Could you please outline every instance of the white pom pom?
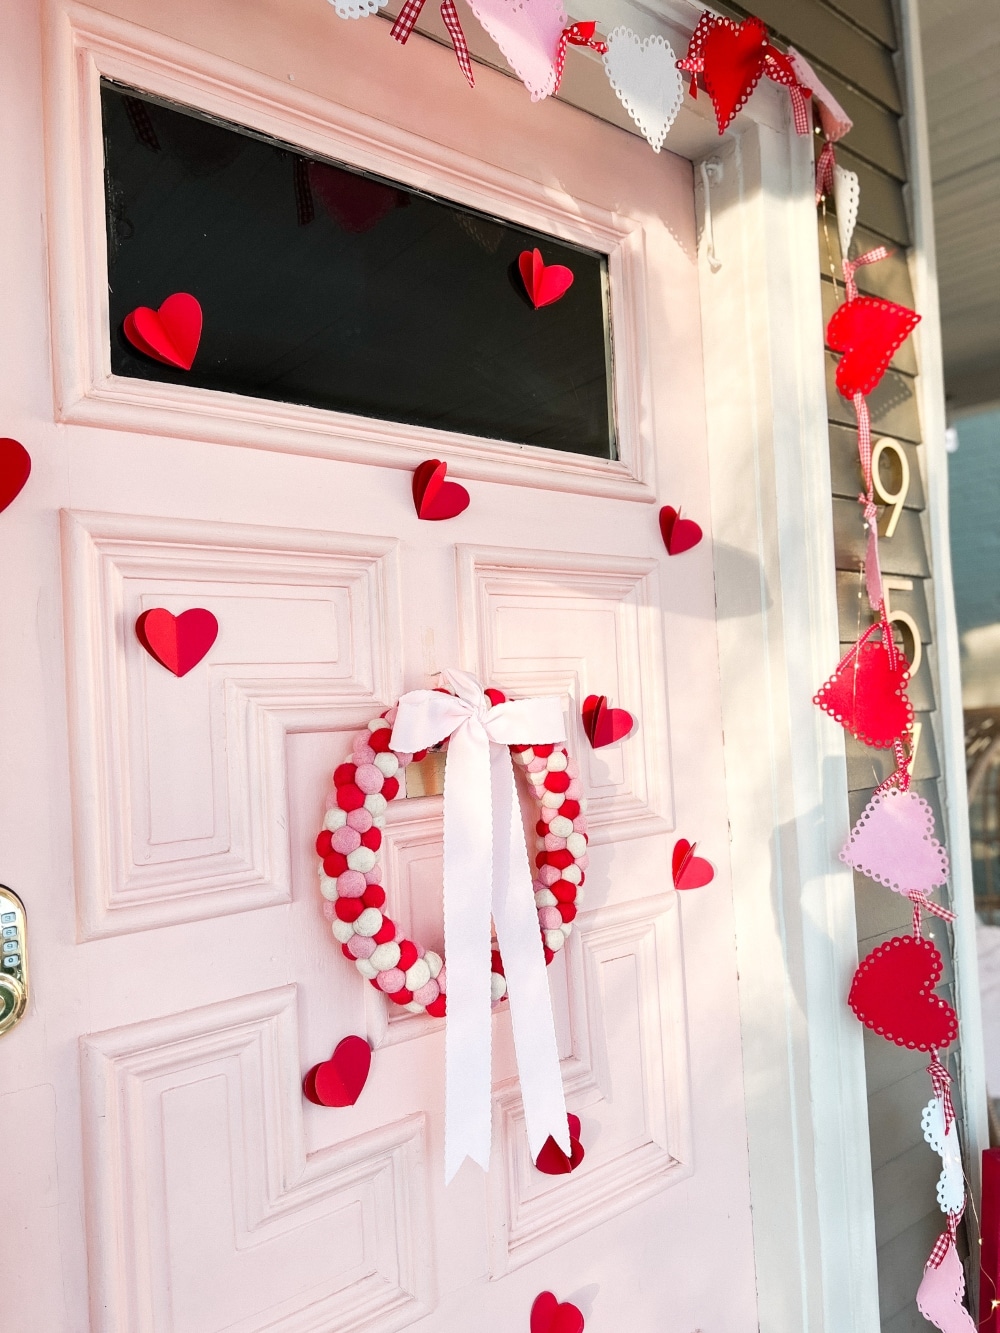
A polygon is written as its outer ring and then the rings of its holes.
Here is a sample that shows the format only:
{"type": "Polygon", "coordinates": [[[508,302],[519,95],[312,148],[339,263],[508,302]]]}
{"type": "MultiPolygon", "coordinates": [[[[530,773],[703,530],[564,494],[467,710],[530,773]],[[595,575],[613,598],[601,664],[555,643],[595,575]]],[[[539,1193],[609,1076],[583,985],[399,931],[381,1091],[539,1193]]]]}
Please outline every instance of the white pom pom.
{"type": "Polygon", "coordinates": [[[353,923],[346,922],[342,921],[338,918],[332,922],[332,933],[339,943],[346,944],[352,938],[355,933],[353,923]]]}
{"type": "Polygon", "coordinates": [[[584,797],[579,797],[578,803],[580,806],[581,812],[585,812],[588,807],[588,798],[584,797]]]}
{"type": "Polygon", "coordinates": [[[374,732],[384,729],[389,729],[389,723],[384,718],[376,718],[367,724],[369,732],[375,733],[374,732]]]}
{"type": "Polygon", "coordinates": [[[529,747],[516,756],[518,762],[524,765],[528,765],[535,758],[533,749],[529,747]]]}
{"type": "Polygon", "coordinates": [[[566,838],[566,848],[576,860],[586,855],[587,851],[587,841],[581,833],[577,832],[573,832],[566,838]]]}
{"type": "Polygon", "coordinates": [[[558,793],[545,790],[541,796],[541,804],[546,807],[558,809],[564,802],[565,797],[563,793],[558,793]]]}
{"type": "Polygon", "coordinates": [[[568,757],[564,751],[554,750],[548,757],[546,761],[548,771],[552,772],[557,771],[563,771],[567,768],[568,762],[568,757]]]}
{"type": "Polygon", "coordinates": [[[564,937],[560,929],[551,929],[544,932],[544,937],[545,943],[552,952],[556,952],[562,948],[565,942],[564,937]]]}
{"type": "Polygon", "coordinates": [[[431,979],[430,970],[425,958],[419,959],[405,972],[405,987],[411,991],[417,991],[431,979]]]}
{"type": "Polygon", "coordinates": [[[394,942],[378,945],[369,959],[378,972],[386,971],[396,967],[400,958],[400,946],[394,942]]]}
{"type": "Polygon", "coordinates": [[[377,975],[377,971],[367,959],[358,959],[355,964],[359,972],[368,980],[373,980],[377,975]]]}
{"type": "Polygon", "coordinates": [[[376,864],[376,853],[365,845],[357,848],[347,856],[348,867],[363,874],[370,872],[376,864]]]}
{"type": "Polygon", "coordinates": [[[407,1011],[416,1014],[427,1012],[424,1006],[414,1001],[412,1001],[401,1007],[407,1011]]]}
{"type": "Polygon", "coordinates": [[[559,928],[565,939],[566,937],[567,939],[572,932],[572,923],[563,923],[559,928]]]}
{"type": "Polygon", "coordinates": [[[375,817],[384,814],[387,808],[387,799],[380,793],[373,793],[366,796],[364,803],[364,807],[375,817]]]}
{"type": "Polygon", "coordinates": [[[491,974],[491,999],[493,1003],[499,1002],[507,992],[507,986],[505,977],[495,972],[491,974]]]}
{"type": "Polygon", "coordinates": [[[373,827],[376,827],[380,829],[384,829],[386,825],[386,816],[383,812],[382,814],[372,814],[373,823],[373,827]]]}
{"type": "Polygon", "coordinates": [[[424,960],[428,965],[430,977],[436,979],[443,965],[443,960],[436,952],[429,950],[425,953],[424,960]]]}
{"type": "Polygon", "coordinates": [[[399,761],[395,754],[390,751],[377,753],[374,760],[374,764],[382,773],[387,778],[395,775],[399,768],[399,761]]]}
{"type": "Polygon", "coordinates": [[[558,815],[549,821],[548,828],[550,833],[555,836],[563,838],[568,838],[574,831],[572,821],[564,816],[558,815]]]}
{"type": "Polygon", "coordinates": [[[553,907],[557,905],[558,901],[555,896],[550,890],[546,888],[535,892],[534,898],[537,907],[553,907]]]}
{"type": "Polygon", "coordinates": [[[323,897],[332,901],[337,898],[337,880],[329,877],[321,872],[319,879],[320,891],[323,897]]]}
{"type": "Polygon", "coordinates": [[[360,915],[354,923],[355,934],[371,937],[377,934],[382,927],[383,919],[382,913],[377,908],[367,907],[360,915]]]}
{"type": "Polygon", "coordinates": [[[583,873],[578,865],[571,865],[560,872],[563,879],[571,883],[580,884],[583,873]]]}
{"type": "Polygon", "coordinates": [[[347,824],[347,812],[337,807],[333,807],[326,812],[323,823],[324,829],[334,832],[347,824]]]}

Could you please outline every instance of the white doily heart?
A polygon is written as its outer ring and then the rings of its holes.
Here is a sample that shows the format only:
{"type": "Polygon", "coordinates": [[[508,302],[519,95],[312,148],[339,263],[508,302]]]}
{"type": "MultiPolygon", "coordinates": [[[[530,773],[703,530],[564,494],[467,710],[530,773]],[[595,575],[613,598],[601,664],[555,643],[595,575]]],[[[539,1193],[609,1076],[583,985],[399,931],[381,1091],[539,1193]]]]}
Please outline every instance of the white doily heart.
{"type": "Polygon", "coordinates": [[[931,1098],[922,1113],[921,1126],[925,1140],[942,1159],[942,1168],[937,1187],[937,1197],[940,1208],[945,1214],[956,1213],[962,1208],[965,1198],[965,1189],[960,1148],[956,1121],[952,1123],[946,1135],[944,1111],[939,1098],[931,1098]]]}
{"type": "Polygon", "coordinates": [[[554,92],[557,76],[557,58],[563,30],[567,24],[567,16],[561,0],[467,0],[473,13],[484,29],[501,50],[511,68],[529,91],[532,101],[540,100],[554,92]]]}
{"type": "Polygon", "coordinates": [[[389,0],[328,0],[334,7],[339,18],[350,19],[363,18],[372,15],[387,4],[389,0]]]}
{"type": "Polygon", "coordinates": [[[857,173],[835,164],[834,169],[834,196],[839,240],[842,258],[847,259],[857,222],[860,194],[859,179],[857,173]]]}
{"type": "Polygon", "coordinates": [[[620,25],[612,31],[607,40],[608,49],[604,57],[604,64],[611,85],[619,99],[655,152],[659,152],[680,108],[684,92],[681,73],[676,67],[676,56],[669,43],[660,36],[651,37],[643,41],[629,28],[620,25]]]}

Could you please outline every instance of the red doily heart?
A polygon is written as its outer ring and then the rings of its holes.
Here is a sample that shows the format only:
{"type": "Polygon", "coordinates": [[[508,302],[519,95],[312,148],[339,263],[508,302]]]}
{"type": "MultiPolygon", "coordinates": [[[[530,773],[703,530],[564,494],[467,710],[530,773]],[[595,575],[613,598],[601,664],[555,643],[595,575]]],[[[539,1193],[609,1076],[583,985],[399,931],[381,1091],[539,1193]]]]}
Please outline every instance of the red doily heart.
{"type": "Polygon", "coordinates": [[[693,520],[681,518],[681,511],[665,505],[659,512],[659,523],[662,539],[669,555],[677,555],[693,548],[702,540],[703,534],[701,527],[693,520]]]}
{"type": "Polygon", "coordinates": [[[708,33],[704,43],[704,83],[715,110],[719,134],[723,133],[755,88],[764,71],[768,43],[766,26],[757,17],[748,17],[739,25],[728,19],[717,20],[708,33]]]}
{"type": "Polygon", "coordinates": [[[702,887],[714,879],[714,868],[708,860],[694,855],[697,844],[691,844],[685,839],[679,839],[675,845],[672,857],[672,874],[675,887],[680,891],[702,887]]]}
{"type": "Polygon", "coordinates": [[[6,509],[22,490],[28,479],[31,469],[31,460],[29,454],[17,440],[5,437],[0,439],[0,512],[6,509]]]}
{"type": "Polygon", "coordinates": [[[330,1107],[352,1106],[356,1103],[368,1079],[372,1058],[372,1052],[368,1042],[359,1036],[352,1035],[345,1038],[337,1045],[330,1059],[314,1066],[307,1073],[303,1081],[303,1094],[314,1104],[330,1107]]]}
{"type": "Polygon", "coordinates": [[[568,267],[561,265],[545,265],[540,251],[536,248],[532,251],[521,252],[518,262],[519,269],[527,294],[536,309],[549,305],[561,299],[574,281],[574,274],[568,267]]]}
{"type": "Polygon", "coordinates": [[[635,719],[627,710],[607,707],[607,696],[588,695],[582,706],[582,717],[585,731],[593,749],[606,747],[624,739],[631,733],[635,725],[635,719]]]}
{"type": "Polygon", "coordinates": [[[470,503],[469,493],[461,484],[446,480],[447,463],[436,459],[429,459],[420,464],[413,474],[412,486],[415,509],[420,519],[436,521],[452,518],[463,512],[470,503]]]}
{"type": "Polygon", "coordinates": [[[559,1303],[553,1292],[545,1291],[537,1296],[532,1306],[530,1320],[530,1333],[584,1333],[584,1319],[581,1311],[571,1303],[559,1303]]]}
{"type": "Polygon", "coordinates": [[[168,296],[157,310],[141,306],[126,316],[123,327],[126,337],[139,350],[151,357],[169,365],[187,370],[191,369],[200,341],[203,320],[201,305],[193,295],[181,292],[168,296]]]}
{"type": "Polygon", "coordinates": [[[930,940],[906,936],[894,938],[878,947],[863,960],[854,976],[849,995],[849,1005],[864,1025],[899,1046],[926,1051],[942,1049],[951,1044],[958,1032],[957,1016],[951,1006],[932,993],[942,973],[942,956],[930,940]]]}
{"type": "Polygon", "coordinates": [[[827,327],[827,342],[832,350],[843,353],[836,370],[836,384],[841,394],[848,398],[858,394],[869,394],[881,380],[894,354],[922,317],[913,311],[889,301],[866,296],[855,298],[842,304],[833,315],[827,327]]]}
{"type": "Polygon", "coordinates": [[[570,1132],[570,1153],[568,1157],[551,1136],[545,1142],[535,1162],[536,1169],[544,1173],[553,1175],[570,1173],[582,1163],[585,1153],[580,1139],[581,1123],[577,1115],[569,1114],[567,1118],[570,1132]]]}
{"type": "Polygon", "coordinates": [[[897,652],[895,668],[891,663],[889,652],[881,639],[863,638],[842,661],[834,674],[814,696],[814,702],[842,725],[860,741],[875,748],[890,748],[896,739],[904,737],[912,728],[914,717],[913,709],[905,692],[909,677],[908,664],[902,653],[897,652]]]}
{"type": "Polygon", "coordinates": [[[202,660],[215,642],[219,628],[216,617],[209,611],[202,608],[192,608],[176,616],[161,607],[143,613],[136,621],[135,630],[140,643],[152,657],[178,677],[184,676],[202,660]]]}

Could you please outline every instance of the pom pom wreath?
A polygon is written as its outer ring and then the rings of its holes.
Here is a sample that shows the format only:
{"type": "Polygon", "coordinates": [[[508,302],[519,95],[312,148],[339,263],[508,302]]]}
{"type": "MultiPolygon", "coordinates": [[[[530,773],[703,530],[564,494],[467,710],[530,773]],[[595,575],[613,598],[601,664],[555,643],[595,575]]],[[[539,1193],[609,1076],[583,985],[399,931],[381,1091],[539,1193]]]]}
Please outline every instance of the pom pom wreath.
{"type": "MultiPolygon", "coordinates": [[[[407,1010],[442,1017],[446,1014],[447,971],[440,955],[406,938],[401,929],[384,912],[387,896],[381,885],[382,830],[388,805],[404,791],[403,776],[407,765],[426,756],[397,753],[389,747],[395,708],[373,721],[352,740],[351,759],[336,767],[322,827],[316,841],[324,914],[343,953],[373,987],[407,1010]]],[[[562,949],[576,915],[579,890],[584,881],[587,864],[587,838],[582,785],[577,766],[560,743],[510,747],[516,767],[524,773],[536,805],[535,902],[543,951],[547,964],[562,949]]],[[[495,1005],[506,999],[507,985],[500,955],[495,950],[492,957],[491,994],[495,1005]]],[[[500,691],[490,690],[486,693],[494,705],[505,701],[500,691]]]]}

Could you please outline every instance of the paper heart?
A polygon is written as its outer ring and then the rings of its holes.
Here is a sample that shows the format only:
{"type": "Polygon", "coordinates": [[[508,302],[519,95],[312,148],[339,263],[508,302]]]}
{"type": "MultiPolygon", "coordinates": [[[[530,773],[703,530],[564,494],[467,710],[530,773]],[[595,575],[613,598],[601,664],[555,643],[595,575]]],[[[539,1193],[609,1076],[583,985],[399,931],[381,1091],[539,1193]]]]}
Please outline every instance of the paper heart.
{"type": "Polygon", "coordinates": [[[413,474],[412,487],[414,504],[418,517],[425,520],[436,521],[452,518],[463,512],[470,504],[470,496],[467,490],[457,482],[446,481],[447,463],[436,459],[429,459],[421,463],[413,474]]]}
{"type": "Polygon", "coordinates": [[[835,164],[833,169],[834,189],[834,201],[841,254],[844,259],[848,258],[851,243],[856,227],[859,206],[860,192],[859,178],[857,173],[835,164]]]}
{"type": "Polygon", "coordinates": [[[944,1108],[938,1098],[932,1097],[922,1112],[921,1123],[924,1138],[933,1150],[942,1158],[942,1168],[936,1190],[939,1207],[947,1214],[959,1212],[965,1203],[965,1186],[957,1124],[954,1118],[946,1133],[944,1108]]]}
{"type": "Polygon", "coordinates": [[[607,707],[607,696],[588,695],[582,704],[582,715],[585,732],[593,749],[603,748],[624,739],[630,734],[635,725],[635,719],[627,710],[607,707]]]}
{"type": "Polygon", "coordinates": [[[767,48],[767,28],[759,18],[748,17],[739,25],[728,19],[718,19],[709,30],[703,48],[704,62],[703,79],[716,114],[718,130],[722,134],[749,97],[764,71],[767,48]]]}
{"type": "Polygon", "coordinates": [[[858,393],[868,395],[879,383],[896,351],[920,320],[920,315],[895,303],[878,298],[865,296],[847,301],[836,310],[827,327],[827,343],[832,350],[843,353],[836,369],[836,384],[841,394],[849,399],[858,393]]]}
{"type": "Polygon", "coordinates": [[[948,880],[949,864],[947,852],[934,836],[934,819],[930,805],[914,792],[891,788],[875,794],[857,822],[840,853],[841,860],[897,893],[926,893],[948,880]]]}
{"type": "Polygon", "coordinates": [[[123,327],[125,335],[136,348],[151,357],[169,365],[187,370],[191,369],[200,341],[203,320],[201,306],[194,296],[182,292],[168,296],[157,310],[141,306],[126,316],[123,327]]]}
{"type": "Polygon", "coordinates": [[[651,37],[643,41],[629,28],[619,25],[607,38],[607,50],[603,58],[607,76],[617,96],[654,151],[659,152],[666,136],[678,113],[683,97],[682,75],[676,66],[676,56],[669,43],[660,36],[651,37]]]}
{"type": "Polygon", "coordinates": [[[962,1304],[965,1291],[965,1274],[953,1240],[948,1246],[942,1262],[936,1267],[928,1263],[915,1298],[920,1313],[943,1333],[976,1333],[977,1325],[962,1304]]]}
{"type": "Polygon", "coordinates": [[[560,299],[574,282],[574,274],[567,266],[557,264],[545,266],[540,252],[537,248],[532,251],[524,251],[519,255],[518,266],[527,294],[536,309],[552,304],[560,299]]]}
{"type": "Polygon", "coordinates": [[[899,1046],[926,1051],[943,1049],[955,1039],[958,1029],[957,1017],[950,1005],[933,993],[942,971],[941,954],[930,940],[907,936],[894,938],[877,948],[864,959],[856,971],[849,994],[849,1005],[864,1025],[899,1046]]]}
{"type": "Polygon", "coordinates": [[[679,839],[675,845],[672,856],[672,874],[675,888],[679,890],[688,890],[705,886],[714,879],[714,868],[708,860],[694,855],[697,844],[693,844],[684,839],[679,839]]]}
{"type": "Polygon", "coordinates": [[[216,617],[209,611],[202,608],[192,608],[175,617],[169,610],[157,608],[145,612],[138,617],[135,626],[136,635],[142,645],[151,656],[178,677],[184,676],[202,660],[215,642],[219,627],[216,617]]]}
{"type": "Polygon", "coordinates": [[[17,440],[4,436],[0,441],[0,512],[6,509],[20,493],[27,481],[31,470],[31,460],[29,454],[17,440]]]}
{"type": "Polygon", "coordinates": [[[303,1081],[303,1094],[314,1104],[330,1107],[352,1106],[356,1103],[368,1079],[372,1058],[372,1052],[368,1042],[363,1037],[351,1035],[339,1042],[330,1059],[314,1066],[307,1073],[303,1081]]]}
{"type": "Polygon", "coordinates": [[[584,1319],[581,1311],[574,1305],[568,1302],[560,1304],[553,1293],[546,1291],[537,1296],[532,1306],[530,1320],[530,1333],[584,1333],[584,1319]]]}
{"type": "Polygon", "coordinates": [[[863,638],[843,660],[834,674],[814,696],[814,702],[833,717],[860,741],[875,748],[889,748],[897,738],[905,736],[912,728],[914,713],[905,691],[909,676],[908,663],[901,653],[896,652],[896,666],[892,666],[888,651],[881,639],[863,638]]]}
{"type": "Polygon", "coordinates": [[[702,528],[693,520],[681,518],[681,511],[665,505],[659,511],[659,523],[662,539],[669,555],[676,555],[693,548],[703,539],[702,528]]]}
{"type": "Polygon", "coordinates": [[[544,1173],[553,1175],[570,1173],[578,1167],[584,1159],[585,1153],[580,1139],[581,1123],[577,1115],[569,1114],[567,1118],[570,1132],[570,1153],[568,1157],[551,1136],[547,1138],[535,1162],[536,1169],[544,1173]]]}
{"type": "Polygon", "coordinates": [[[555,91],[557,84],[557,61],[563,30],[567,25],[567,16],[561,0],[484,0],[469,0],[470,8],[485,30],[498,46],[517,76],[529,90],[532,101],[540,100],[555,91]]]}

